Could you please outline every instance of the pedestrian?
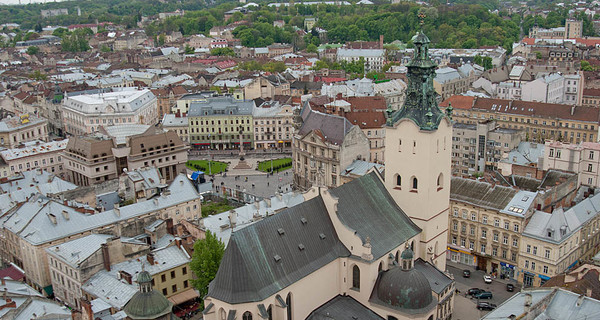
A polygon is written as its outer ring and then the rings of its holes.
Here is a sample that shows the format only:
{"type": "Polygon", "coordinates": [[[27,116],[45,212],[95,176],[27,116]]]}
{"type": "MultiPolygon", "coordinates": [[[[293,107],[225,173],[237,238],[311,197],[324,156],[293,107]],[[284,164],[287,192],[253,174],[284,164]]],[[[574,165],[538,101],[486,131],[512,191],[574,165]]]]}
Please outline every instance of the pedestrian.
{"type": "Polygon", "coordinates": [[[267,182],[267,186],[269,186],[269,182],[267,182]]]}

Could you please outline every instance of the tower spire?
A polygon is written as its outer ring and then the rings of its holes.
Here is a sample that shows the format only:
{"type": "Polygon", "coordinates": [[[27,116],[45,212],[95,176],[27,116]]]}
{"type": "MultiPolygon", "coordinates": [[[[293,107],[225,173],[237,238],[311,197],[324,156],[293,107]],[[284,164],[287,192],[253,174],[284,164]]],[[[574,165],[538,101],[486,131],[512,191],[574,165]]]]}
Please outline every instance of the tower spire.
{"type": "Polygon", "coordinates": [[[437,102],[437,94],[433,86],[433,80],[435,76],[435,70],[437,66],[430,58],[428,50],[430,42],[429,38],[423,33],[422,28],[424,23],[425,13],[419,13],[421,29],[413,36],[412,41],[415,47],[413,57],[411,61],[406,65],[408,70],[407,75],[408,80],[407,97],[403,106],[396,112],[390,115],[387,124],[392,126],[397,122],[404,118],[412,120],[422,130],[436,130],[441,120],[445,115],[439,108],[437,102]]]}

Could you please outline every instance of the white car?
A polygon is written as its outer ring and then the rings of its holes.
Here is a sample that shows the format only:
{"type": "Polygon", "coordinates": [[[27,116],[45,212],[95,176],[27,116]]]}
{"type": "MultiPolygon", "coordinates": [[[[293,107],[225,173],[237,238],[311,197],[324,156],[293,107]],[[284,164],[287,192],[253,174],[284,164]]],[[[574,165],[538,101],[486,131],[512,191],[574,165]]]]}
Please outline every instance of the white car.
{"type": "Polygon", "coordinates": [[[488,283],[492,283],[492,279],[491,276],[487,275],[484,275],[483,280],[484,278],[484,282],[490,284],[488,283]]]}

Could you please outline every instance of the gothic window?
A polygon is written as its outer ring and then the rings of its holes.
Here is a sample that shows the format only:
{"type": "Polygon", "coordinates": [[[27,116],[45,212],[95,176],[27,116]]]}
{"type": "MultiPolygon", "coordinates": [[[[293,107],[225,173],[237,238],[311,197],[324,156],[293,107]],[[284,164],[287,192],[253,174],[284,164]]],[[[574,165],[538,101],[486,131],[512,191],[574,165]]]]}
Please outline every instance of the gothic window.
{"type": "Polygon", "coordinates": [[[245,312],[244,313],[242,319],[243,320],[252,320],[252,313],[248,311],[247,311],[245,312]]]}
{"type": "Polygon", "coordinates": [[[292,299],[291,292],[287,295],[286,299],[287,309],[286,307],[287,315],[287,320],[292,320],[292,299]]]}
{"type": "Polygon", "coordinates": [[[416,190],[417,188],[418,190],[418,181],[416,177],[412,177],[412,189],[416,190]]]}
{"type": "Polygon", "coordinates": [[[354,264],[352,274],[353,274],[352,281],[352,288],[359,290],[360,290],[360,270],[358,266],[354,264]]]}
{"type": "Polygon", "coordinates": [[[397,174],[396,175],[396,186],[400,187],[401,185],[401,176],[397,174]]]}
{"type": "Polygon", "coordinates": [[[443,175],[441,172],[438,176],[437,181],[437,185],[438,189],[442,189],[443,187],[443,175]]]}

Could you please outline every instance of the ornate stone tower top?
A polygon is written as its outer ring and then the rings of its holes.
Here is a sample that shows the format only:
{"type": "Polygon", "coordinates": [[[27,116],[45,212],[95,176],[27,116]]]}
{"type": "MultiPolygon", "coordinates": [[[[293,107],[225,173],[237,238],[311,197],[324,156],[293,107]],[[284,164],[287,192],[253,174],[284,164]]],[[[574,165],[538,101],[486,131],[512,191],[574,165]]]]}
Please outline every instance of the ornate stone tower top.
{"type": "Polygon", "coordinates": [[[406,65],[408,70],[407,75],[408,81],[407,96],[403,107],[394,113],[390,114],[388,118],[387,125],[392,127],[397,122],[405,118],[412,120],[422,130],[437,130],[441,119],[446,115],[439,109],[436,98],[437,94],[433,86],[433,80],[435,76],[435,70],[437,66],[430,58],[428,52],[430,40],[422,31],[418,31],[416,35],[411,39],[415,46],[414,55],[411,61],[406,65]]]}

